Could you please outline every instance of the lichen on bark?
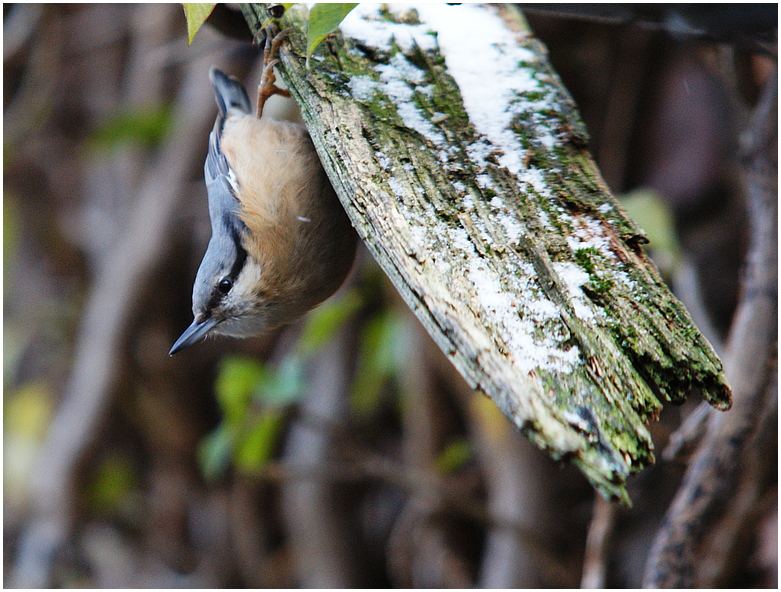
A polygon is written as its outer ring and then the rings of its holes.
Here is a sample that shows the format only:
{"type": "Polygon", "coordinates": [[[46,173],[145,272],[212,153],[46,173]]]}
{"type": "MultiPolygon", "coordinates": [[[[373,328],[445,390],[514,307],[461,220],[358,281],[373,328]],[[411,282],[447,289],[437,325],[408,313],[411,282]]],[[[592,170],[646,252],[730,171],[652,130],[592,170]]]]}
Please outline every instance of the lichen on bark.
{"type": "MultiPolygon", "coordinates": [[[[628,502],[624,484],[628,475],[653,462],[653,446],[645,423],[657,416],[663,399],[678,403],[696,391],[717,408],[728,408],[730,393],[717,357],[643,251],[646,238],[611,195],[587,149],[588,136],[573,101],[546,59],[546,50],[511,7],[441,6],[398,14],[375,6],[350,15],[339,32],[318,48],[309,71],[305,66],[306,9],[297,4],[284,15],[281,25],[292,28],[280,54],[279,71],[300,108],[324,166],[357,231],[412,310],[473,388],[487,394],[534,443],[557,459],[572,460],[605,496],[628,502]],[[501,92],[501,109],[487,109],[497,97],[475,95],[474,76],[459,40],[511,76],[501,92]],[[460,39],[447,39],[461,23],[471,34],[460,39]],[[453,17],[444,28],[440,15],[453,17]]],[[[260,5],[244,5],[245,15],[255,30],[266,18],[260,5]]]]}

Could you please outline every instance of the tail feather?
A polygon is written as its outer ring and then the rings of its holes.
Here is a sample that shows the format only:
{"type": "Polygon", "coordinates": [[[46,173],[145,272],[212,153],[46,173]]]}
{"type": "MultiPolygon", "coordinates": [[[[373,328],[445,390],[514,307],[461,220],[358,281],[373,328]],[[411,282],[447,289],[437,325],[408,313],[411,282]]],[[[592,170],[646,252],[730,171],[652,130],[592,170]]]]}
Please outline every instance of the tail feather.
{"type": "Polygon", "coordinates": [[[216,100],[220,114],[223,117],[227,116],[230,110],[235,109],[247,114],[251,113],[251,105],[246,91],[241,83],[236,79],[227,75],[215,67],[211,67],[209,76],[213,86],[216,100]]]}

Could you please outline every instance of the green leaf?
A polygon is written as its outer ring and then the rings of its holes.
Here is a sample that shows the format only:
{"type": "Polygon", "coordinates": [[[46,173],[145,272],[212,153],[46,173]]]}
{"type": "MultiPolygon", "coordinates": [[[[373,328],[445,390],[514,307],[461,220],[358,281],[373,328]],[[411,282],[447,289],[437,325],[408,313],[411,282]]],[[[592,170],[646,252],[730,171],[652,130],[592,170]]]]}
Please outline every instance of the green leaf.
{"type": "Polygon", "coordinates": [[[105,514],[117,511],[127,496],[137,486],[137,478],[135,470],[129,458],[116,453],[108,455],[100,461],[93,479],[87,488],[86,498],[93,511],[105,514]]]}
{"type": "Polygon", "coordinates": [[[94,148],[112,147],[125,142],[135,142],[150,147],[156,145],[162,138],[168,129],[171,121],[171,109],[168,104],[151,108],[137,110],[118,114],[106,121],[91,134],[88,141],[88,146],[94,148]]]}
{"type": "Polygon", "coordinates": [[[184,10],[187,23],[188,35],[188,45],[192,43],[195,35],[210,15],[217,3],[182,3],[184,10]]]}
{"type": "Polygon", "coordinates": [[[395,373],[398,367],[398,352],[396,344],[400,341],[399,336],[401,322],[397,313],[390,311],[386,311],[367,321],[362,335],[355,379],[352,386],[351,401],[352,411],[359,415],[369,415],[377,409],[384,385],[395,373]]]}
{"type": "MultiPolygon", "coordinates": [[[[5,388],[3,400],[3,455],[4,503],[14,507],[26,507],[29,502],[29,484],[36,468],[41,445],[46,436],[52,414],[54,394],[50,386],[43,380],[37,379],[22,385],[16,389],[5,388]]],[[[13,340],[8,338],[9,325],[7,321],[4,325],[4,364],[13,340]]]]}
{"type": "Polygon", "coordinates": [[[198,451],[198,455],[199,461],[204,478],[208,481],[213,481],[222,476],[230,464],[235,447],[236,435],[236,430],[229,427],[224,422],[202,439],[198,451]]]}
{"type": "Polygon", "coordinates": [[[261,381],[256,384],[254,391],[255,400],[277,406],[283,406],[297,402],[303,394],[305,385],[303,361],[299,355],[290,355],[283,359],[277,371],[268,371],[261,381]]]}
{"type": "Polygon", "coordinates": [[[242,423],[253,394],[258,385],[268,380],[269,373],[264,365],[252,359],[234,356],[230,356],[221,360],[215,385],[216,397],[224,415],[224,421],[232,426],[236,426],[242,423]]]}
{"type": "Polygon", "coordinates": [[[296,348],[275,367],[244,357],[230,356],[221,360],[215,385],[215,393],[223,414],[223,420],[219,427],[202,441],[199,454],[203,474],[212,480],[221,475],[231,463],[240,470],[253,471],[266,463],[273,453],[278,434],[283,427],[286,407],[299,401],[305,393],[306,379],[305,370],[308,359],[321,348],[328,339],[363,303],[355,290],[347,291],[342,298],[326,303],[311,314],[296,348]]]}
{"type": "Polygon", "coordinates": [[[304,356],[310,356],[319,350],[324,344],[363,304],[362,300],[357,291],[353,289],[347,292],[340,298],[328,301],[310,313],[300,339],[297,346],[299,353],[304,356]]]}
{"type": "Polygon", "coordinates": [[[6,390],[3,401],[4,412],[3,416],[4,436],[19,436],[39,443],[45,436],[48,428],[52,410],[52,391],[45,381],[37,379],[26,383],[14,390],[6,390]]]}
{"type": "Polygon", "coordinates": [[[358,3],[316,3],[309,12],[307,55],[307,68],[309,68],[309,59],[312,53],[316,48],[326,37],[337,29],[339,25],[345,17],[358,3]]]}
{"type": "Polygon", "coordinates": [[[669,277],[679,259],[680,249],[674,224],[674,215],[669,206],[659,194],[649,188],[640,188],[620,197],[620,201],[630,218],[643,228],[649,240],[649,250],[656,264],[664,275],[669,277]]]}
{"type": "Polygon", "coordinates": [[[234,457],[234,462],[237,469],[244,472],[252,473],[264,466],[272,457],[278,441],[278,437],[284,424],[284,412],[280,409],[265,410],[260,418],[253,418],[252,426],[245,431],[238,440],[234,457]]]}
{"type": "Polygon", "coordinates": [[[466,438],[457,438],[450,442],[443,452],[439,456],[436,460],[436,466],[440,473],[446,475],[451,474],[464,466],[473,456],[471,445],[466,438]]]}

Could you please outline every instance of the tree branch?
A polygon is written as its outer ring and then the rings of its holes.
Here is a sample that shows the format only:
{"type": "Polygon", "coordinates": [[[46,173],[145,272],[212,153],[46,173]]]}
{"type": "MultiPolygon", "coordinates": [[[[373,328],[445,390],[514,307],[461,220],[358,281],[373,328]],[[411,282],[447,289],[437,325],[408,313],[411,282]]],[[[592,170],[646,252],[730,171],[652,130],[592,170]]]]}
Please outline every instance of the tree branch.
{"type": "MultiPolygon", "coordinates": [[[[399,16],[373,7],[358,6],[341,25],[341,33],[324,43],[311,58],[312,70],[305,68],[305,8],[291,7],[280,24],[294,28],[281,52],[280,73],[298,103],[326,171],[361,238],[424,326],[472,387],[488,395],[534,443],[555,458],[572,460],[605,496],[629,502],[624,485],[627,476],[653,461],[651,438],[644,424],[661,410],[660,398],[679,402],[695,391],[722,410],[731,404],[720,361],[639,246],[647,240],[611,196],[586,148],[588,137],[570,97],[547,62],[545,48],[530,33],[522,16],[510,7],[428,5],[399,16]]],[[[243,6],[253,32],[267,18],[260,5],[243,6]]]]}
{"type": "Polygon", "coordinates": [[[751,445],[764,408],[775,406],[775,401],[766,394],[773,377],[774,366],[772,359],[777,343],[778,306],[777,301],[778,264],[777,143],[777,69],[766,83],[745,138],[743,149],[751,230],[751,236],[740,300],[729,335],[725,358],[728,376],[735,387],[735,406],[729,414],[713,414],[708,419],[707,431],[690,465],[650,551],[644,581],[644,587],[710,587],[712,583],[696,583],[696,552],[721,517],[732,511],[741,472],[750,460],[756,447],[751,445]]]}

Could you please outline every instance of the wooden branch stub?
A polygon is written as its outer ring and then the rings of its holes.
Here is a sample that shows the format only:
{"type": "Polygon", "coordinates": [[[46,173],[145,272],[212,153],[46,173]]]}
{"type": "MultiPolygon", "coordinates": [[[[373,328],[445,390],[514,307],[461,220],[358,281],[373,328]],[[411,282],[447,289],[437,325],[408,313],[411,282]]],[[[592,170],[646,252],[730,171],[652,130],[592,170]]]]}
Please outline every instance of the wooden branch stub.
{"type": "MultiPolygon", "coordinates": [[[[605,496],[629,502],[623,485],[628,475],[653,462],[652,441],[644,424],[661,410],[660,398],[679,403],[695,391],[719,409],[729,408],[730,393],[716,354],[694,326],[682,305],[673,297],[640,246],[648,240],[610,194],[586,148],[589,139],[572,100],[547,61],[545,49],[511,7],[424,5],[400,15],[378,5],[359,6],[311,57],[312,70],[305,69],[306,9],[297,5],[287,11],[281,25],[294,28],[280,54],[279,72],[298,104],[327,173],[360,236],[424,326],[473,388],[487,394],[534,443],[557,459],[572,460],[605,496]]],[[[245,15],[255,30],[264,17],[260,5],[244,5],[245,15]]]]}

